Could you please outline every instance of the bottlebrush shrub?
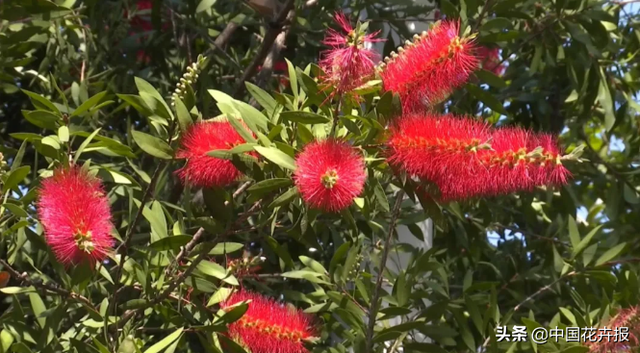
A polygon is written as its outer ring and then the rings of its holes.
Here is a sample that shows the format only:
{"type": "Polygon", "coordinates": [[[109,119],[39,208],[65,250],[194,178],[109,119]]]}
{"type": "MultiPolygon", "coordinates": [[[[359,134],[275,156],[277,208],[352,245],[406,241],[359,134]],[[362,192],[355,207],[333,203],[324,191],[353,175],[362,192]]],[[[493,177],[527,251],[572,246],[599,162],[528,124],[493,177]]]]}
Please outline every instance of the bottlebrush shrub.
{"type": "Polygon", "coordinates": [[[363,158],[346,142],[331,139],[322,141],[315,141],[307,145],[296,159],[297,168],[294,174],[295,183],[304,201],[314,208],[330,212],[336,212],[344,209],[349,206],[358,195],[362,192],[366,177],[363,158]]]}
{"type": "Polygon", "coordinates": [[[480,196],[490,196],[515,192],[521,190],[530,190],[537,186],[550,185],[562,185],[566,183],[569,173],[562,163],[562,156],[554,138],[544,134],[537,134],[518,128],[508,128],[492,129],[484,122],[467,118],[457,118],[451,115],[426,114],[405,116],[392,131],[388,144],[390,162],[412,174],[438,185],[440,200],[447,201],[464,199],[480,196]]]}
{"type": "Polygon", "coordinates": [[[247,348],[252,353],[269,353],[273,352],[288,353],[303,353],[308,352],[304,345],[305,341],[311,341],[316,333],[312,323],[312,318],[301,311],[276,302],[259,294],[246,291],[241,291],[233,294],[221,304],[222,310],[228,310],[235,305],[244,302],[248,302],[248,309],[239,320],[229,325],[229,335],[241,345],[247,348]]]}
{"type": "Polygon", "coordinates": [[[45,239],[59,261],[66,265],[74,265],[86,260],[92,267],[98,261],[105,259],[113,244],[111,233],[112,227],[109,202],[98,179],[88,174],[86,170],[76,166],[66,168],[61,166],[54,171],[52,177],[43,180],[37,203],[38,216],[45,229],[45,239]]]}
{"type": "Polygon", "coordinates": [[[177,153],[177,157],[187,159],[184,167],[178,170],[178,174],[184,182],[200,187],[221,187],[229,185],[238,179],[242,174],[231,161],[206,155],[208,152],[216,150],[227,150],[246,142],[229,122],[207,121],[192,125],[184,134],[180,148],[177,153]]]}
{"type": "Polygon", "coordinates": [[[393,52],[379,66],[379,74],[383,82],[384,89],[395,92],[400,95],[405,113],[433,106],[448,97],[455,88],[466,82],[470,74],[477,68],[478,60],[474,53],[475,46],[472,41],[472,36],[459,36],[459,22],[447,20],[437,22],[430,30],[414,36],[414,41],[407,41],[405,45],[397,49],[397,53],[393,52]]]}
{"type": "MultiPolygon", "coordinates": [[[[281,92],[267,92],[259,79],[238,89],[217,76],[235,76],[238,64],[257,69],[256,56],[241,53],[259,37],[247,38],[242,46],[226,46],[209,61],[194,54],[211,46],[199,34],[188,47],[192,27],[205,22],[213,34],[222,23],[208,20],[227,7],[218,1],[212,8],[185,2],[189,15],[174,13],[176,35],[187,41],[170,54],[164,69],[144,71],[148,78],[133,77],[120,92],[113,92],[112,78],[120,69],[104,77],[90,61],[99,59],[96,47],[89,50],[85,80],[59,92],[51,76],[44,96],[25,90],[35,109],[27,110],[24,104],[15,105],[37,133],[11,133],[11,147],[0,146],[8,165],[0,170],[3,191],[0,206],[0,286],[2,314],[0,352],[235,353],[347,353],[446,351],[471,352],[508,351],[511,345],[493,347],[496,325],[522,324],[521,319],[533,320],[539,302],[518,312],[510,295],[517,287],[527,291],[517,302],[546,286],[543,295],[582,286],[613,276],[614,270],[584,271],[586,277],[572,283],[569,274],[588,267],[580,261],[605,264],[612,254],[601,250],[605,243],[594,234],[579,237],[588,225],[578,224],[549,206],[559,204],[575,213],[576,202],[599,194],[592,183],[586,196],[535,187],[568,182],[567,157],[552,136],[515,127],[494,128],[487,122],[500,116],[466,96],[443,106],[480,117],[471,119],[442,115],[434,104],[464,81],[476,64],[470,36],[459,36],[457,22],[442,22],[393,57],[380,72],[383,82],[370,76],[372,31],[339,15],[340,34],[330,32],[327,49],[336,53],[336,63],[298,67],[286,60],[289,83],[281,92]],[[509,246],[488,244],[486,234],[498,221],[502,227],[552,228],[530,257],[523,251],[518,267],[532,270],[514,277],[512,258],[493,255],[509,246]],[[446,202],[516,192],[520,194],[473,204],[446,202]],[[516,204],[529,205],[525,212],[500,213],[516,204]],[[427,218],[447,220],[428,231],[427,218]],[[537,272],[545,263],[551,263],[549,272],[537,272]],[[431,184],[427,198],[419,188],[431,184]],[[1,287],[10,272],[9,288],[1,287]],[[84,260],[96,265],[74,266],[84,260]]],[[[592,323],[592,306],[602,302],[590,296],[582,304],[563,304],[592,323]]],[[[243,13],[235,20],[243,34],[261,26],[243,13]]],[[[522,113],[523,104],[510,96],[506,122],[522,113]]],[[[542,318],[554,318],[558,304],[576,295],[553,296],[553,312],[543,311],[542,318]]],[[[291,35],[306,23],[299,17],[280,33],[291,35]]],[[[622,283],[633,291],[635,279],[621,266],[622,283]]],[[[474,87],[492,98],[497,86],[474,87]]],[[[632,302],[632,293],[607,297],[632,302]]],[[[267,41],[273,33],[269,30],[259,39],[267,41]]],[[[171,1],[161,5],[178,12],[171,1]]]]}
{"type": "Polygon", "coordinates": [[[336,13],[334,17],[341,30],[340,32],[329,28],[323,43],[331,48],[323,52],[319,64],[325,73],[320,80],[325,84],[334,88],[333,94],[341,95],[352,91],[365,83],[373,76],[376,63],[379,56],[377,52],[372,49],[372,43],[382,40],[375,38],[378,32],[367,34],[366,30],[368,26],[358,23],[354,29],[347,18],[343,13],[336,13]]]}

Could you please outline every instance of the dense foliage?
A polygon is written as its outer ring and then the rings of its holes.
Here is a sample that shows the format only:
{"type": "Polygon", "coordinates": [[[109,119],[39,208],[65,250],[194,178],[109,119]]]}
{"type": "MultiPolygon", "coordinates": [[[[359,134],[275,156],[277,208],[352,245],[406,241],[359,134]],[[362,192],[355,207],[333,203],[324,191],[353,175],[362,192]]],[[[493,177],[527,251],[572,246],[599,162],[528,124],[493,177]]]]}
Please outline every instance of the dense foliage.
{"type": "Polygon", "coordinates": [[[408,1],[330,0],[293,1],[157,0],[147,1],[7,0],[0,2],[0,217],[1,311],[0,352],[241,352],[246,350],[297,353],[304,351],[353,352],[604,351],[621,347],[560,341],[545,343],[496,341],[499,326],[563,327],[637,326],[639,242],[638,166],[640,17],[633,1],[545,0],[441,0],[428,7],[408,1]],[[409,138],[450,143],[452,133],[401,127],[410,111],[423,117],[447,113],[477,117],[493,130],[474,130],[478,121],[450,125],[459,138],[491,137],[461,151],[489,153],[491,143],[505,142],[505,152],[519,146],[529,162],[560,161],[573,176],[541,173],[533,185],[517,178],[530,174],[467,174],[465,158],[429,165],[441,155],[397,148],[399,164],[389,160],[390,148],[409,138]],[[420,60],[434,51],[422,45],[418,59],[402,61],[425,35],[412,39],[415,23],[436,18],[459,21],[461,38],[446,56],[458,66],[429,66],[420,60]],[[362,76],[379,61],[369,50],[378,38],[386,39],[383,54],[390,57],[371,78],[362,76]],[[422,226],[428,218],[434,222],[432,247],[418,246],[432,240],[422,226]],[[407,227],[416,240],[400,242],[397,228],[407,227]],[[407,103],[407,97],[424,90],[434,93],[407,103]],[[336,25],[331,16],[340,9],[348,15],[336,25]],[[515,137],[529,136],[534,145],[521,143],[515,137]],[[402,257],[410,259],[401,266],[390,266],[402,257]],[[548,141],[559,135],[561,149],[548,141]],[[55,234],[72,234],[70,243],[55,234]]]}

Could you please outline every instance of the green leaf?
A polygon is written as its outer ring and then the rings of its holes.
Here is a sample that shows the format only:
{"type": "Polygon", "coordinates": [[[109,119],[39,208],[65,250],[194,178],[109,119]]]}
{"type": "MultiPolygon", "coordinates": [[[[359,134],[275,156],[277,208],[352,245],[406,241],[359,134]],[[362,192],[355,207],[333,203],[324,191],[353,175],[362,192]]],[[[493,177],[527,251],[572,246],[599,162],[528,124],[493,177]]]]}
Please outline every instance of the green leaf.
{"type": "Polygon", "coordinates": [[[285,58],[288,68],[288,73],[290,85],[290,87],[293,93],[296,104],[298,103],[298,97],[299,93],[298,84],[297,74],[294,65],[286,58],[285,58]]]}
{"type": "Polygon", "coordinates": [[[183,328],[180,328],[175,331],[169,335],[164,338],[160,341],[143,352],[145,353],[160,353],[172,343],[178,339],[182,336],[183,328]]]}
{"type": "Polygon", "coordinates": [[[230,275],[228,275],[227,270],[218,264],[214,262],[208,261],[203,261],[198,264],[197,269],[207,275],[217,278],[226,282],[232,285],[237,285],[239,284],[236,278],[230,275]]]}
{"type": "Polygon", "coordinates": [[[197,7],[195,11],[195,13],[198,13],[206,11],[212,8],[214,4],[215,4],[217,0],[201,0],[197,7]]]}
{"type": "Polygon", "coordinates": [[[60,118],[53,113],[46,111],[40,110],[30,111],[32,112],[22,111],[25,119],[34,125],[41,128],[56,131],[60,118]]]}
{"type": "Polygon", "coordinates": [[[87,100],[72,112],[71,117],[77,116],[81,115],[95,106],[106,96],[107,92],[103,90],[103,92],[98,93],[87,100]]]}
{"type": "Polygon", "coordinates": [[[479,100],[483,102],[486,106],[490,108],[496,112],[506,115],[508,114],[501,102],[497,99],[490,93],[473,84],[467,84],[466,88],[471,94],[479,100]]]}
{"type": "Polygon", "coordinates": [[[132,130],[132,136],[137,145],[144,151],[149,154],[155,157],[165,159],[172,159],[173,154],[173,150],[167,143],[160,139],[151,135],[144,133],[138,131],[132,130]]]}
{"type": "Polygon", "coordinates": [[[277,207],[279,206],[283,206],[291,202],[297,195],[298,197],[298,190],[296,187],[292,187],[287,191],[274,200],[269,206],[269,208],[277,207]]]}
{"type": "Polygon", "coordinates": [[[385,192],[383,188],[377,179],[374,179],[373,184],[374,182],[374,193],[379,205],[380,205],[385,212],[389,212],[390,208],[388,200],[385,192]]]}
{"type": "Polygon", "coordinates": [[[7,178],[3,186],[3,190],[9,190],[14,188],[19,185],[19,183],[23,181],[30,172],[30,166],[23,166],[16,169],[9,173],[7,178]]]}
{"type": "Polygon", "coordinates": [[[507,85],[505,81],[500,77],[496,75],[492,72],[487,70],[481,69],[476,71],[475,72],[476,76],[483,82],[488,84],[493,87],[498,88],[503,88],[507,87],[507,85]]]}
{"type": "Polygon", "coordinates": [[[305,256],[299,256],[300,261],[306,266],[311,269],[319,273],[324,274],[328,274],[327,270],[326,270],[322,264],[315,260],[309,257],[305,256]]]}
{"type": "Polygon", "coordinates": [[[292,180],[287,178],[275,178],[273,179],[269,179],[261,181],[253,185],[247,189],[248,192],[255,193],[264,194],[285,187],[292,185],[292,180]]]}
{"type": "MultiPolygon", "coordinates": [[[[264,132],[268,131],[268,118],[265,116],[252,106],[244,102],[233,99],[232,97],[223,92],[215,90],[208,90],[208,93],[215,99],[220,110],[227,118],[236,117],[240,120],[244,121],[251,131],[256,132],[264,132]]],[[[246,138],[240,130],[239,132],[247,142],[255,142],[255,139],[250,134],[246,138]]],[[[245,128],[245,134],[247,133],[245,128]]]]}
{"type": "Polygon", "coordinates": [[[6,287],[4,288],[0,288],[0,292],[10,295],[17,294],[28,293],[35,292],[35,288],[31,287],[6,287]]]}
{"type": "Polygon", "coordinates": [[[577,247],[575,247],[572,254],[572,258],[574,258],[582,252],[589,244],[594,235],[595,235],[603,225],[599,225],[586,235],[580,242],[577,247]]]}
{"type": "Polygon", "coordinates": [[[42,299],[38,293],[30,293],[28,294],[32,309],[37,321],[41,328],[45,328],[46,324],[46,317],[41,317],[41,314],[45,312],[47,309],[42,299]]]}
{"type": "Polygon", "coordinates": [[[242,317],[246,312],[248,310],[249,304],[247,301],[243,302],[237,303],[232,306],[230,311],[228,308],[225,308],[225,314],[221,318],[226,324],[232,323],[236,321],[242,317]]]}
{"type": "Polygon", "coordinates": [[[295,160],[287,154],[276,148],[272,147],[254,146],[254,149],[264,157],[270,161],[276,164],[281,167],[286,169],[295,170],[296,168],[295,160]]]}
{"type": "Polygon", "coordinates": [[[480,28],[481,31],[490,32],[494,30],[497,31],[502,31],[505,29],[510,29],[513,27],[512,20],[502,17],[495,17],[497,18],[492,18],[485,22],[480,28]]]}
{"type": "Polygon", "coordinates": [[[280,116],[285,120],[306,124],[316,124],[327,123],[331,121],[329,117],[322,115],[310,112],[300,111],[288,111],[280,113],[280,116]]]}
{"type": "Polygon", "coordinates": [[[58,136],[59,140],[63,143],[65,143],[69,141],[69,130],[67,126],[60,126],[58,129],[58,136]]]}
{"type": "Polygon", "coordinates": [[[244,248],[244,244],[235,242],[223,242],[221,243],[217,243],[212,250],[208,251],[210,255],[222,255],[227,254],[238,251],[244,248]]]}
{"type": "Polygon", "coordinates": [[[23,89],[22,92],[26,94],[30,99],[32,103],[36,108],[54,113],[58,117],[62,117],[60,110],[49,100],[34,92],[28,91],[23,89]]]}
{"type": "Polygon", "coordinates": [[[181,131],[185,132],[188,128],[193,122],[193,120],[186,106],[182,100],[177,98],[174,102],[175,104],[175,109],[178,121],[181,131]]]}
{"type": "Polygon", "coordinates": [[[178,250],[182,246],[186,245],[192,238],[192,236],[186,235],[175,235],[173,236],[169,236],[158,240],[154,242],[149,245],[150,248],[157,251],[178,250]]]}
{"type": "Polygon", "coordinates": [[[73,161],[77,163],[81,154],[82,154],[84,150],[89,144],[95,136],[99,133],[100,129],[99,127],[98,129],[91,133],[83,142],[79,147],[77,151],[75,152],[73,161]]]}
{"type": "Polygon", "coordinates": [[[154,200],[151,205],[151,208],[141,205],[138,207],[144,207],[142,214],[149,223],[151,227],[151,241],[155,242],[161,239],[168,237],[167,224],[166,218],[160,202],[154,200]]]}
{"type": "Polygon", "coordinates": [[[615,258],[623,251],[627,244],[628,243],[624,242],[619,244],[608,250],[599,257],[596,261],[595,266],[597,267],[604,264],[609,261],[615,258]]]}
{"type": "Polygon", "coordinates": [[[149,83],[143,79],[135,76],[134,81],[139,93],[145,92],[146,93],[155,98],[160,102],[164,102],[164,99],[160,93],[149,83]]]}
{"type": "Polygon", "coordinates": [[[580,242],[580,236],[576,221],[575,220],[572,216],[569,216],[568,221],[568,229],[570,241],[573,248],[576,248],[580,242]]]}
{"type": "Polygon", "coordinates": [[[598,89],[598,95],[597,97],[598,101],[603,108],[605,112],[605,127],[609,132],[615,123],[615,114],[613,101],[611,93],[608,86],[606,77],[602,68],[600,68],[600,74],[601,78],[598,89]]]}
{"type": "Polygon", "coordinates": [[[259,104],[266,110],[269,115],[271,115],[275,112],[278,105],[277,101],[267,92],[261,88],[249,82],[245,82],[246,87],[248,91],[259,104]]]}
{"type": "Polygon", "coordinates": [[[230,296],[233,291],[233,289],[224,287],[221,287],[213,294],[207,303],[207,307],[217,304],[224,301],[230,296]]]}

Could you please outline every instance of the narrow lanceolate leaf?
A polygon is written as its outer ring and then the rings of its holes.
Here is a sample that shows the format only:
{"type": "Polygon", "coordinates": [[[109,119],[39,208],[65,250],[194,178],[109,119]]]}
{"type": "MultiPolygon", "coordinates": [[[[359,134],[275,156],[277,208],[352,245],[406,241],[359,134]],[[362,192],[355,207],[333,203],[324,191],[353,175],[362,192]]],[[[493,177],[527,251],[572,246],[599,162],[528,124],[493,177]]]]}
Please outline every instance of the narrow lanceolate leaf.
{"type": "Polygon", "coordinates": [[[145,353],[159,353],[166,349],[171,344],[182,336],[183,328],[180,328],[175,331],[169,335],[164,338],[160,341],[143,352],[145,353]]]}
{"type": "Polygon", "coordinates": [[[278,149],[274,147],[255,146],[254,149],[264,157],[270,161],[274,163],[283,168],[294,170],[296,169],[295,161],[292,157],[278,149]]]}
{"type": "Polygon", "coordinates": [[[100,129],[101,128],[98,128],[85,139],[76,152],[74,156],[74,162],[78,161],[80,156],[84,150],[89,144],[95,136],[99,133],[100,129]]]}
{"type": "Polygon", "coordinates": [[[158,158],[167,159],[172,159],[173,154],[173,150],[167,143],[160,139],[156,137],[138,131],[132,130],[132,136],[134,140],[142,150],[151,155],[158,158]]]}
{"type": "Polygon", "coordinates": [[[596,267],[604,264],[611,260],[615,259],[622,252],[626,246],[626,242],[624,242],[619,244],[608,250],[598,258],[595,265],[596,267]]]}
{"type": "Polygon", "coordinates": [[[310,112],[300,111],[290,111],[286,112],[282,112],[280,115],[284,120],[306,124],[318,124],[330,122],[330,118],[322,115],[310,112]]]}
{"type": "Polygon", "coordinates": [[[107,92],[103,90],[103,92],[98,93],[90,98],[79,106],[77,109],[75,109],[71,115],[71,117],[78,116],[82,115],[83,114],[95,106],[106,96],[107,92]]]}

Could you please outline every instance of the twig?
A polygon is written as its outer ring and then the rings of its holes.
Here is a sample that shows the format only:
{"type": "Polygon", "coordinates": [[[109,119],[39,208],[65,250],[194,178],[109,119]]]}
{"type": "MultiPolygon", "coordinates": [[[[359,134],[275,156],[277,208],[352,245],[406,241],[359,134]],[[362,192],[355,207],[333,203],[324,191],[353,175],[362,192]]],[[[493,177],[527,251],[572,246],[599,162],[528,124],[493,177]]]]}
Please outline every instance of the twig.
{"type": "Polygon", "coordinates": [[[33,287],[40,288],[59,295],[64,297],[73,299],[87,306],[95,311],[98,311],[94,306],[89,299],[79,294],[59,287],[53,286],[49,284],[40,282],[36,282],[30,278],[26,272],[21,274],[11,266],[4,260],[0,258],[0,262],[5,270],[11,274],[11,276],[33,287]]]}
{"type": "MultiPolygon", "coordinates": [[[[172,269],[179,265],[185,256],[191,252],[200,239],[205,233],[204,228],[200,228],[194,235],[192,239],[183,247],[176,257],[169,266],[165,269],[165,275],[169,275],[171,273],[172,269]]],[[[235,198],[244,192],[252,183],[252,181],[248,181],[243,184],[233,193],[232,198],[235,198]]],[[[225,201],[225,206],[229,204],[229,201],[225,201]]]]}
{"type": "Polygon", "coordinates": [[[341,100],[341,96],[336,107],[334,111],[333,118],[330,135],[331,137],[335,137],[335,134],[339,119],[339,115],[341,106],[342,98],[341,100]]]}
{"type": "MultiPolygon", "coordinates": [[[[274,65],[278,58],[281,52],[285,47],[286,38],[288,35],[291,26],[286,26],[285,29],[278,34],[268,54],[264,60],[261,71],[257,79],[258,86],[265,84],[272,75],[274,65]]],[[[292,23],[294,19],[295,15],[295,9],[291,9],[287,15],[285,23],[292,23]]]]}
{"type": "MultiPolygon", "coordinates": [[[[200,262],[207,258],[209,252],[218,242],[214,241],[202,247],[197,256],[191,263],[187,269],[178,276],[161,294],[137,309],[130,309],[125,312],[117,323],[119,328],[123,326],[135,315],[139,312],[160,303],[171,296],[173,291],[181,284],[185,281],[188,276],[193,272],[200,262]]],[[[235,228],[238,225],[244,222],[248,217],[261,208],[262,200],[255,202],[250,209],[240,215],[240,216],[228,230],[217,237],[218,240],[222,239],[233,233],[235,228]]]]}
{"type": "Polygon", "coordinates": [[[391,241],[397,231],[396,226],[399,216],[403,199],[405,194],[401,188],[396,197],[396,201],[391,216],[388,235],[385,240],[381,258],[376,282],[373,293],[366,334],[365,348],[364,352],[373,352],[373,337],[376,317],[380,306],[378,302],[380,298],[382,289],[381,288],[383,281],[385,268],[391,245],[391,241]]]}
{"type": "Polygon", "coordinates": [[[294,8],[295,0],[287,0],[285,4],[277,16],[274,22],[270,24],[270,27],[264,38],[263,42],[254,59],[244,72],[241,78],[237,82],[233,97],[238,97],[245,91],[245,82],[255,75],[258,67],[263,63],[278,35],[283,29],[284,23],[289,13],[294,8]]]}
{"type": "MultiPolygon", "coordinates": [[[[513,310],[514,313],[519,310],[522,306],[536,297],[542,293],[548,290],[556,284],[563,280],[576,274],[576,271],[571,271],[560,277],[554,281],[549,284],[544,286],[534,293],[523,300],[514,307],[513,310]]],[[[489,343],[492,336],[488,336],[485,340],[481,346],[484,351],[489,343]]],[[[497,326],[501,326],[499,322],[497,326]]]]}
{"type": "Polygon", "coordinates": [[[490,4],[492,0],[486,0],[484,5],[482,8],[477,20],[472,29],[472,32],[475,32],[479,27],[490,6],[490,4]]]}

